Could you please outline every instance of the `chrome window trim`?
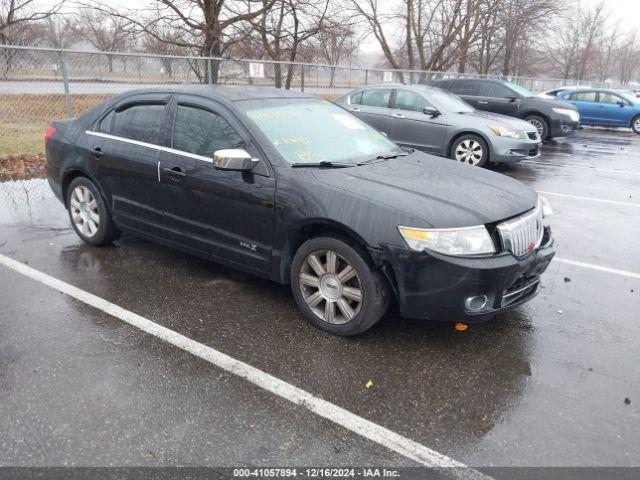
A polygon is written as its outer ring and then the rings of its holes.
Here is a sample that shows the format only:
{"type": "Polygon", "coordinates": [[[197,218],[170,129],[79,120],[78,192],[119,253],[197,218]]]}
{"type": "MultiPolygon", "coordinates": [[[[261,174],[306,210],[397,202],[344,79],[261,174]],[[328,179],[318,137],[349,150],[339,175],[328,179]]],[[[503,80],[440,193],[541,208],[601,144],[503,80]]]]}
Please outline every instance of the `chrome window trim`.
{"type": "Polygon", "coordinates": [[[87,130],[84,132],[88,135],[96,136],[123,142],[164,152],[179,155],[198,160],[213,163],[213,158],[211,158],[167,147],[117,136],[100,132],[87,130]]]}

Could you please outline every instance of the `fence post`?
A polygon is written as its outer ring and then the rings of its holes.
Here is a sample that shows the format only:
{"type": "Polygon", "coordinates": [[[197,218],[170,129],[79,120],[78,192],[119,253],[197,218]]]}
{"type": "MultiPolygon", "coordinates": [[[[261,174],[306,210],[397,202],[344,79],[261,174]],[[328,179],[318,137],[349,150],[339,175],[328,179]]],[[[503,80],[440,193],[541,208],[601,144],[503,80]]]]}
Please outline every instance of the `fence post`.
{"type": "Polygon", "coordinates": [[[304,92],[305,84],[305,68],[304,64],[302,65],[301,66],[301,91],[304,92]]]}
{"type": "Polygon", "coordinates": [[[365,69],[364,81],[364,85],[367,86],[368,84],[368,69],[365,69]]]}
{"type": "Polygon", "coordinates": [[[65,101],[66,106],[67,118],[73,118],[73,112],[72,105],[69,88],[69,82],[65,59],[63,50],[59,50],[59,63],[63,81],[65,101]]]}

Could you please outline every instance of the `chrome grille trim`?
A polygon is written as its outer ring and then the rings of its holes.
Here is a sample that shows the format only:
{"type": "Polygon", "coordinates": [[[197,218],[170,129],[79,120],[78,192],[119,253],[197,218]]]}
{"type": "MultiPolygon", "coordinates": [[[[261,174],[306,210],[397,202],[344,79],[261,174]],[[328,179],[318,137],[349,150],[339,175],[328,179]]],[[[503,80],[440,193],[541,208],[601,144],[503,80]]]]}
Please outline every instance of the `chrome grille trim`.
{"type": "Polygon", "coordinates": [[[540,246],[544,232],[542,210],[542,205],[538,202],[536,208],[531,211],[507,221],[501,223],[496,227],[499,233],[503,251],[508,251],[512,253],[517,257],[523,257],[540,246]],[[530,247],[533,243],[533,248],[530,247]]]}

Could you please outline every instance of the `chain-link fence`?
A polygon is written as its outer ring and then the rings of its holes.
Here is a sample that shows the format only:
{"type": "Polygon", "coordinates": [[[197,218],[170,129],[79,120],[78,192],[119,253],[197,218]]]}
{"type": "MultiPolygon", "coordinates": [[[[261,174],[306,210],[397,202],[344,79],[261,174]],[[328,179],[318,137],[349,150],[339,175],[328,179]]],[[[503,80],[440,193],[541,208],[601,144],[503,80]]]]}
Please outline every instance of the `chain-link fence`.
{"type": "MultiPolygon", "coordinates": [[[[112,95],[139,86],[159,86],[168,84],[205,83],[232,85],[256,85],[302,90],[334,98],[354,88],[365,85],[385,83],[425,83],[434,79],[458,77],[460,74],[411,70],[388,70],[303,63],[276,62],[263,60],[246,60],[125,53],[101,52],[8,46],[0,46],[0,130],[2,137],[0,144],[0,159],[10,155],[43,153],[42,135],[51,120],[78,115],[112,95]]],[[[534,91],[539,91],[578,83],[561,79],[510,77],[508,79],[534,91]]],[[[480,75],[464,75],[464,77],[480,77],[480,75]]]]}

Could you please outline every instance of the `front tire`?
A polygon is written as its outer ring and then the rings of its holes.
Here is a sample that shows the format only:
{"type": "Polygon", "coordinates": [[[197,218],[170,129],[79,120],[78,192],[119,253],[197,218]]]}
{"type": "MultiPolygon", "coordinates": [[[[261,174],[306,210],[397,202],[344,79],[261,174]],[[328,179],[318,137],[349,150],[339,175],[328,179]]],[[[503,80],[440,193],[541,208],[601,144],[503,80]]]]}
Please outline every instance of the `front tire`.
{"type": "Polygon", "coordinates": [[[383,274],[365,260],[365,254],[359,246],[349,241],[331,237],[319,237],[308,240],[300,246],[294,257],[291,268],[291,281],[293,294],[299,308],[307,320],[316,327],[332,334],[346,336],[359,334],[373,326],[386,312],[390,299],[389,289],[383,274]]]}
{"type": "Polygon", "coordinates": [[[489,151],[486,141],[477,135],[470,134],[466,134],[455,140],[451,148],[450,155],[452,159],[462,163],[474,166],[483,167],[489,162],[489,151]]]}
{"type": "Polygon", "coordinates": [[[547,121],[543,118],[539,116],[535,115],[530,115],[525,118],[525,120],[534,126],[537,130],[539,135],[542,140],[547,140],[551,138],[549,125],[547,121]]]}
{"type": "Polygon", "coordinates": [[[106,205],[97,188],[92,181],[85,177],[78,177],[72,180],[67,190],[67,207],[72,226],[80,238],[87,244],[98,246],[109,244],[120,235],[116,228],[106,205]]]}
{"type": "Polygon", "coordinates": [[[637,134],[640,134],[640,115],[638,115],[632,120],[631,125],[632,130],[637,134]]]}

